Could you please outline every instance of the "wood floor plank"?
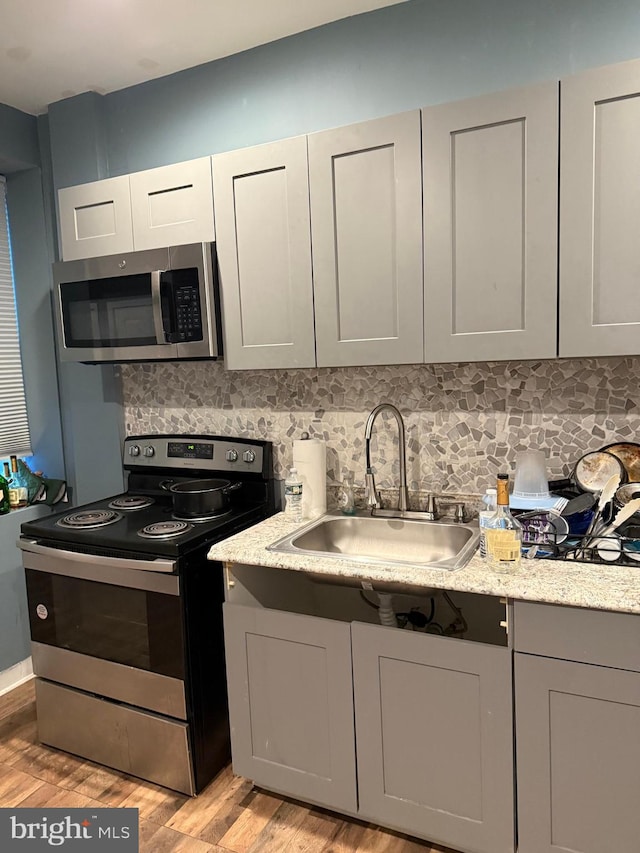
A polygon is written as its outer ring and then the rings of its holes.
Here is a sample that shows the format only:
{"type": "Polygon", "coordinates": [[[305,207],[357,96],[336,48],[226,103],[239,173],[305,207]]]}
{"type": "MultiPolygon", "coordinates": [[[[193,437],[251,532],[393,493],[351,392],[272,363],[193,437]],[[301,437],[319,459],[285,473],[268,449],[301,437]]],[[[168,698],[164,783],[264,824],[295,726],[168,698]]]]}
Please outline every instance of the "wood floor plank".
{"type": "Polygon", "coordinates": [[[32,743],[26,748],[15,755],[9,762],[14,767],[29,773],[35,777],[47,782],[58,785],[85,762],[82,758],[36,743],[32,743]]]}
{"type": "Polygon", "coordinates": [[[248,780],[243,780],[235,795],[228,799],[226,805],[217,811],[213,819],[198,833],[198,837],[209,843],[217,845],[222,838],[239,818],[248,806],[250,801],[255,795],[252,789],[252,783],[248,780]]]}
{"type": "Polygon", "coordinates": [[[24,707],[33,706],[35,699],[35,678],[30,680],[12,690],[0,696],[0,720],[11,715],[17,711],[24,707]]]}
{"type": "Polygon", "coordinates": [[[241,803],[250,792],[253,785],[247,780],[233,775],[229,767],[223,769],[198,797],[189,799],[165,824],[169,827],[213,843],[218,841],[240,816],[244,809],[241,803]]]}
{"type": "MultiPolygon", "coordinates": [[[[265,825],[248,849],[252,853],[268,853],[275,850],[289,850],[293,839],[309,814],[308,808],[292,801],[285,801],[280,804],[271,818],[265,825]]],[[[224,836],[220,844],[226,847],[224,836]]]]}
{"type": "Polygon", "coordinates": [[[218,842],[220,846],[235,853],[247,853],[264,828],[282,804],[282,800],[276,796],[260,791],[256,795],[240,817],[218,842]]]}
{"type": "Polygon", "coordinates": [[[336,835],[340,828],[342,821],[337,817],[329,813],[318,810],[312,810],[304,819],[300,828],[293,837],[287,848],[292,853],[320,853],[336,835]]]}
{"type": "Polygon", "coordinates": [[[139,849],[140,853],[218,853],[220,849],[192,837],[152,822],[140,819],[140,828],[139,849]]]}
{"type": "MultiPolygon", "coordinates": [[[[17,804],[20,808],[39,808],[48,807],[51,800],[59,790],[56,786],[39,780],[34,780],[38,783],[36,788],[27,796],[17,804]]],[[[4,802],[0,801],[0,805],[5,806],[4,802]]]]}
{"type": "Polygon", "coordinates": [[[28,774],[6,765],[0,766],[0,805],[3,807],[12,807],[16,806],[25,798],[34,792],[41,784],[39,780],[28,774]]]}
{"type": "Polygon", "coordinates": [[[338,828],[334,837],[330,839],[322,850],[322,853],[356,853],[367,828],[366,824],[359,822],[347,820],[342,820],[341,824],[338,828]]]}
{"type": "Polygon", "coordinates": [[[14,761],[27,749],[34,745],[37,739],[37,728],[34,711],[32,719],[27,719],[24,708],[14,716],[5,719],[0,726],[0,761],[7,763],[14,761]]]}
{"type": "Polygon", "coordinates": [[[372,825],[366,828],[357,849],[357,853],[439,853],[429,843],[409,839],[405,836],[372,825]]]}
{"type": "Polygon", "coordinates": [[[134,807],[139,809],[140,817],[161,825],[166,824],[185,803],[189,798],[185,795],[151,783],[138,780],[127,797],[118,804],[121,807],[134,807]]]}

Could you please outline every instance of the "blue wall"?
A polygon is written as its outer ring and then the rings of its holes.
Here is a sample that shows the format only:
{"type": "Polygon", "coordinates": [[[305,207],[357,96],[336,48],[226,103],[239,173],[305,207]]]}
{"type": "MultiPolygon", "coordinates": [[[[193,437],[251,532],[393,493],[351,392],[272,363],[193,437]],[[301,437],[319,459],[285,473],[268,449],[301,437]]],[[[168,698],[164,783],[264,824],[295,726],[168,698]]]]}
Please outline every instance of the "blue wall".
{"type": "MultiPolygon", "coordinates": [[[[53,477],[64,477],[64,470],[50,295],[51,285],[51,241],[46,218],[40,161],[37,119],[0,104],[0,172],[7,176],[7,193],[25,388],[34,457],[30,463],[53,477]]],[[[46,507],[37,506],[0,516],[0,672],[29,656],[29,636],[24,577],[19,550],[15,546],[21,523],[48,511],[46,507]]]]}
{"type": "MultiPolygon", "coordinates": [[[[436,103],[539,81],[557,79],[583,69],[640,56],[640,4],[633,0],[430,0],[415,0],[345,20],[227,58],[103,97],[109,175],[121,174],[436,103]]],[[[75,183],[73,169],[67,169],[64,179],[75,183]]],[[[69,120],[69,102],[65,102],[65,117],[69,120]]]]}

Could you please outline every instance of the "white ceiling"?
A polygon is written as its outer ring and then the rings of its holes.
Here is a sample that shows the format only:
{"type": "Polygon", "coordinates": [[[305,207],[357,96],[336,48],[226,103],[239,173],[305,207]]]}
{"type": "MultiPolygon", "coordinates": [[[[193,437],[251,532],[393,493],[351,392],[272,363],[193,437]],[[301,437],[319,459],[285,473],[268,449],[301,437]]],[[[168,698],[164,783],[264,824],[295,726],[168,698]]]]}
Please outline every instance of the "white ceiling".
{"type": "Polygon", "coordinates": [[[404,0],[0,0],[0,102],[33,114],[45,112],[48,104],[87,91],[107,93],[223,57],[340,19],[398,3],[404,0]]]}

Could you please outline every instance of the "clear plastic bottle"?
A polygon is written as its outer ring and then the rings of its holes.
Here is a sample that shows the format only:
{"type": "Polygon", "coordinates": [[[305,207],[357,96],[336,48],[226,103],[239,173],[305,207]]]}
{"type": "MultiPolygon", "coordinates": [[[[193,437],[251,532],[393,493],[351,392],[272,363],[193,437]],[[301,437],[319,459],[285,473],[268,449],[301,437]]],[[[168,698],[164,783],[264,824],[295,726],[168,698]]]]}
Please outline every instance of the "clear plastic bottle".
{"type": "Polygon", "coordinates": [[[484,527],[486,539],[486,558],[489,565],[494,571],[505,573],[516,572],[520,566],[522,541],[522,526],[512,515],[509,510],[509,478],[507,474],[499,474],[497,480],[497,508],[495,513],[487,519],[484,527]]]}
{"type": "Polygon", "coordinates": [[[353,485],[353,474],[346,474],[343,479],[341,488],[338,497],[338,504],[341,511],[344,515],[355,515],[355,501],[353,485]]]}
{"type": "Polygon", "coordinates": [[[285,481],[285,513],[291,521],[297,522],[301,522],[303,518],[302,505],[303,484],[299,474],[295,467],[291,467],[289,474],[285,481]]]}
{"type": "Polygon", "coordinates": [[[487,520],[495,514],[497,506],[497,491],[495,487],[487,488],[481,502],[481,507],[478,514],[478,518],[480,530],[480,540],[479,551],[481,557],[486,558],[486,538],[484,528],[487,520]]]}

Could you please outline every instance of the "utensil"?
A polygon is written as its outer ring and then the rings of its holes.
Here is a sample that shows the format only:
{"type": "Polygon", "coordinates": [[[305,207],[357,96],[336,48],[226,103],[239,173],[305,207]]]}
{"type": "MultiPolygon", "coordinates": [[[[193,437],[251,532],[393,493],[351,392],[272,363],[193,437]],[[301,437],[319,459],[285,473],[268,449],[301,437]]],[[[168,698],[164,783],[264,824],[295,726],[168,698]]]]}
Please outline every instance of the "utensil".
{"type": "Polygon", "coordinates": [[[604,538],[608,536],[622,524],[637,512],[640,511],[640,498],[635,498],[628,503],[618,512],[613,521],[598,534],[598,538],[604,538]]]}
{"type": "Polygon", "coordinates": [[[621,472],[617,472],[612,475],[606,483],[599,496],[597,507],[592,520],[583,539],[583,547],[577,552],[581,555],[583,555],[596,528],[596,526],[602,515],[603,510],[613,498],[620,484],[621,472]]]}
{"type": "Polygon", "coordinates": [[[596,498],[594,494],[589,492],[586,492],[571,499],[570,499],[560,514],[565,518],[569,516],[589,510],[596,504],[596,498]]]}
{"type": "Polygon", "coordinates": [[[619,487],[614,496],[614,503],[617,509],[622,508],[635,498],[640,497],[640,482],[631,482],[619,487]]]}

